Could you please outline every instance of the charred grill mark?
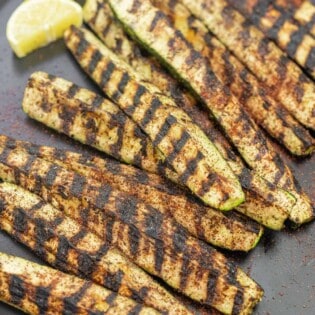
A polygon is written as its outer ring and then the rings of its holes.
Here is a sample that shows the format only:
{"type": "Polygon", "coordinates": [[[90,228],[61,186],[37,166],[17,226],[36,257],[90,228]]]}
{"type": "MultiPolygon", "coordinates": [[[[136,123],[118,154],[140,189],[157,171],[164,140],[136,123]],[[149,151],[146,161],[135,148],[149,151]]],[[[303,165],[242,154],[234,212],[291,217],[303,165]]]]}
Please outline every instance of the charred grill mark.
{"type": "Polygon", "coordinates": [[[218,272],[217,270],[213,268],[208,274],[207,291],[207,293],[206,302],[211,305],[215,297],[216,288],[217,282],[217,276],[218,272]]]}
{"type": "Polygon", "coordinates": [[[149,107],[145,113],[143,118],[141,122],[141,126],[143,127],[147,126],[147,125],[154,117],[156,113],[156,112],[162,105],[161,101],[158,98],[154,97],[151,102],[150,106],[149,107]]]}
{"type": "Polygon", "coordinates": [[[102,104],[104,100],[101,96],[96,94],[93,100],[91,105],[92,105],[93,108],[99,108],[102,104]]]}
{"type": "Polygon", "coordinates": [[[260,19],[267,13],[270,1],[260,0],[258,0],[258,1],[254,7],[253,8],[252,12],[252,16],[251,18],[254,24],[258,25],[260,23],[260,19]]]}
{"type": "Polygon", "coordinates": [[[143,302],[146,298],[150,289],[146,287],[141,287],[141,289],[139,290],[134,290],[131,288],[129,288],[130,292],[131,292],[130,297],[130,298],[134,300],[138,303],[143,303],[143,302]]]}
{"type": "Polygon", "coordinates": [[[116,205],[120,219],[124,222],[129,223],[127,224],[133,223],[138,211],[137,207],[138,205],[138,200],[132,196],[128,196],[128,198],[116,199],[116,205]]]}
{"type": "Polygon", "coordinates": [[[60,170],[60,167],[56,165],[52,164],[51,164],[49,169],[47,173],[46,174],[44,182],[45,182],[48,187],[52,187],[55,181],[56,177],[57,177],[60,170]]]}
{"type": "Polygon", "coordinates": [[[125,88],[127,85],[130,79],[130,77],[128,73],[126,72],[124,72],[120,81],[118,85],[118,87],[115,93],[113,94],[112,99],[116,101],[119,99],[124,92],[125,88]]]}
{"type": "Polygon", "coordinates": [[[190,176],[194,174],[197,168],[199,163],[203,158],[203,157],[202,153],[198,151],[197,156],[193,159],[190,161],[188,161],[186,169],[181,175],[180,178],[180,182],[184,183],[188,183],[187,182],[190,176]]]}
{"type": "Polygon", "coordinates": [[[278,64],[277,72],[280,80],[284,80],[286,76],[287,72],[287,65],[289,62],[289,57],[288,59],[285,55],[281,55],[281,57],[278,64]]]}
{"type": "Polygon", "coordinates": [[[190,51],[190,55],[185,59],[187,60],[185,60],[187,65],[190,66],[194,64],[197,60],[201,58],[201,57],[200,53],[193,49],[193,50],[190,51]]]}
{"type": "Polygon", "coordinates": [[[306,139],[304,135],[305,135],[305,131],[304,128],[303,128],[298,125],[294,125],[292,129],[294,133],[303,144],[306,147],[310,147],[312,145],[312,141],[308,141],[308,139],[306,139]]]}
{"type": "Polygon", "coordinates": [[[290,15],[289,11],[282,11],[281,14],[271,28],[268,30],[267,35],[269,37],[274,40],[277,40],[279,32],[284,24],[289,18],[291,14],[290,15]]]}
{"type": "Polygon", "coordinates": [[[58,78],[56,76],[51,74],[47,74],[47,76],[49,80],[49,81],[53,82],[58,78]]]}
{"type": "Polygon", "coordinates": [[[129,226],[128,228],[128,232],[129,246],[131,256],[134,257],[137,255],[138,251],[140,245],[141,235],[138,229],[134,228],[133,226],[129,226]]]}
{"type": "Polygon", "coordinates": [[[2,151],[0,154],[0,162],[5,163],[6,163],[7,160],[10,154],[11,150],[9,147],[4,147],[3,146],[2,151]]]}
{"type": "Polygon", "coordinates": [[[268,55],[270,51],[269,45],[270,41],[267,37],[263,37],[259,43],[258,50],[259,55],[264,59],[264,57],[268,55]]]}
{"type": "Polygon", "coordinates": [[[227,28],[229,28],[229,27],[231,23],[232,20],[233,22],[233,16],[234,10],[231,6],[227,4],[223,9],[221,12],[221,15],[224,21],[227,28]]]}
{"type": "Polygon", "coordinates": [[[249,75],[249,71],[245,68],[243,68],[240,73],[239,75],[243,82],[242,88],[243,88],[240,98],[240,101],[246,103],[248,99],[252,94],[253,90],[253,87],[251,83],[247,80],[247,76],[249,75]]]}
{"type": "Polygon", "coordinates": [[[112,191],[112,189],[110,185],[103,184],[98,190],[98,194],[95,201],[95,206],[100,209],[104,209],[106,206],[111,195],[112,191]]]}
{"type": "Polygon", "coordinates": [[[130,8],[129,12],[134,13],[138,10],[139,7],[141,7],[141,1],[139,0],[133,0],[133,3],[131,9],[130,8]]]}
{"type": "Polygon", "coordinates": [[[116,45],[114,49],[114,51],[121,53],[122,51],[123,40],[120,38],[119,38],[115,40],[116,45]]]}
{"type": "Polygon", "coordinates": [[[86,183],[86,178],[77,173],[74,173],[74,177],[71,184],[70,191],[71,194],[78,198],[81,198],[84,191],[84,190],[86,183]]]}
{"type": "Polygon", "coordinates": [[[44,247],[45,242],[52,238],[54,235],[53,231],[51,229],[47,228],[46,223],[44,220],[36,218],[35,220],[34,218],[35,228],[35,246],[34,250],[41,258],[45,259],[46,255],[45,245],[44,247]]]}
{"type": "Polygon", "coordinates": [[[155,251],[155,265],[154,267],[156,271],[160,273],[161,272],[164,259],[165,251],[164,243],[163,242],[159,240],[155,240],[155,245],[154,243],[155,251]]]}
{"type": "Polygon", "coordinates": [[[304,36],[307,32],[305,28],[301,27],[299,27],[296,31],[291,34],[289,43],[287,44],[286,51],[290,57],[294,57],[298,48],[302,41],[304,37],[304,36]]]}
{"type": "Polygon", "coordinates": [[[99,50],[94,50],[92,55],[89,61],[87,68],[88,73],[92,74],[95,70],[97,66],[102,59],[102,55],[99,50]]]}
{"type": "Polygon", "coordinates": [[[2,213],[6,208],[6,204],[4,200],[0,199],[0,216],[2,213]]]}
{"type": "Polygon", "coordinates": [[[76,245],[86,236],[87,232],[85,229],[81,229],[78,233],[71,237],[70,242],[74,245],[76,245]]]}
{"type": "Polygon", "coordinates": [[[224,67],[224,73],[225,77],[224,84],[228,86],[229,87],[231,86],[235,79],[235,73],[236,73],[233,65],[231,64],[230,59],[230,54],[228,50],[225,50],[223,54],[222,53],[222,58],[224,61],[225,66],[224,67]]]}
{"type": "Polygon", "coordinates": [[[184,291],[187,285],[187,283],[190,273],[190,265],[189,261],[187,257],[184,257],[182,262],[180,274],[180,283],[179,285],[180,289],[184,291]]]}
{"type": "Polygon", "coordinates": [[[68,136],[70,133],[70,131],[77,113],[77,111],[75,108],[67,107],[60,107],[58,113],[58,115],[62,121],[62,128],[65,134],[66,133],[68,136]]]}
{"type": "Polygon", "coordinates": [[[167,163],[172,164],[174,160],[178,155],[180,152],[184,147],[190,138],[189,132],[185,131],[184,130],[179,140],[174,143],[173,144],[173,149],[172,153],[168,155],[167,159],[167,163]]]}
{"type": "MultiPolygon", "coordinates": [[[[210,173],[207,178],[207,180],[204,180],[202,183],[202,185],[198,191],[198,194],[203,195],[208,191],[209,191],[212,186],[218,181],[220,181],[220,177],[216,174],[212,174],[210,173]]],[[[228,196],[223,199],[226,200],[225,198],[228,198],[228,196]]]]}
{"type": "Polygon", "coordinates": [[[49,298],[51,293],[51,289],[49,287],[37,286],[35,290],[35,304],[38,306],[40,315],[44,315],[48,311],[49,305],[49,298]]]}
{"type": "Polygon", "coordinates": [[[117,296],[117,293],[113,292],[111,293],[107,296],[105,300],[107,304],[111,305],[115,300],[117,296]]]}
{"type": "Polygon", "coordinates": [[[277,167],[277,172],[274,179],[273,184],[277,185],[277,184],[280,180],[284,174],[285,172],[285,165],[283,161],[279,155],[277,154],[275,154],[274,158],[273,156],[273,161],[277,167]]]}
{"type": "Polygon", "coordinates": [[[85,130],[86,144],[93,146],[96,142],[96,140],[98,129],[95,121],[94,118],[91,118],[87,117],[84,125],[86,126],[85,130]]]}
{"type": "Polygon", "coordinates": [[[80,301],[84,295],[85,293],[92,284],[92,282],[85,281],[83,285],[77,292],[70,296],[63,299],[63,314],[74,314],[78,312],[78,308],[77,305],[80,301]]]}
{"type": "Polygon", "coordinates": [[[239,33],[239,37],[241,41],[242,41],[244,46],[247,47],[250,39],[250,28],[252,24],[251,23],[249,20],[245,19],[245,20],[242,24],[242,29],[239,33]]]}
{"type": "Polygon", "coordinates": [[[147,206],[150,214],[146,216],[145,223],[145,233],[151,237],[157,239],[161,238],[162,234],[163,216],[160,212],[151,206],[147,206]]]}
{"type": "Polygon", "coordinates": [[[306,68],[311,70],[314,71],[313,69],[315,68],[315,47],[312,47],[310,52],[309,53],[305,64],[306,68]]]}
{"type": "Polygon", "coordinates": [[[119,163],[113,160],[108,159],[107,161],[106,159],[106,168],[105,166],[106,171],[107,171],[114,175],[118,175],[122,174],[122,165],[119,163]]]}
{"type": "Polygon", "coordinates": [[[120,151],[123,145],[124,133],[124,128],[127,120],[127,116],[120,110],[115,114],[111,115],[111,117],[108,125],[110,129],[111,128],[117,128],[117,135],[118,139],[117,139],[116,143],[111,144],[110,149],[113,156],[119,159],[120,157],[120,151]]]}
{"type": "Polygon", "coordinates": [[[111,76],[115,69],[116,68],[114,63],[111,60],[106,66],[106,67],[102,72],[101,76],[101,80],[100,84],[103,90],[106,86],[108,81],[110,80],[111,76]]]}
{"type": "Polygon", "coordinates": [[[154,140],[153,139],[153,144],[155,147],[158,146],[165,136],[167,135],[173,124],[177,123],[177,121],[175,117],[171,115],[169,115],[165,120],[165,121],[162,126],[160,130],[157,134],[154,140]]]}
{"type": "Polygon", "coordinates": [[[114,273],[109,273],[111,272],[106,273],[103,280],[104,286],[110,289],[115,292],[118,292],[122,283],[123,277],[124,277],[124,273],[120,270],[114,273]]]}
{"type": "Polygon", "coordinates": [[[16,305],[20,305],[20,304],[24,297],[26,293],[26,287],[24,281],[19,277],[15,275],[11,275],[9,281],[9,286],[10,300],[12,304],[16,305]]]}
{"type": "Polygon", "coordinates": [[[139,315],[142,309],[142,305],[141,304],[137,304],[137,305],[132,308],[134,309],[131,309],[128,313],[128,315],[139,315]]]}
{"type": "Polygon", "coordinates": [[[25,212],[22,208],[16,208],[14,212],[15,215],[14,216],[13,226],[14,230],[20,233],[24,233],[26,231],[27,227],[27,216],[25,212]]]}
{"type": "Polygon", "coordinates": [[[236,295],[234,296],[234,300],[232,314],[238,314],[240,313],[243,306],[244,300],[244,294],[242,290],[238,289],[236,295]]]}
{"type": "Polygon", "coordinates": [[[187,251],[186,244],[187,240],[187,236],[188,236],[185,230],[179,224],[178,226],[177,224],[176,229],[172,235],[172,242],[173,248],[176,252],[181,253],[181,252],[185,253],[187,251]]]}
{"type": "Polygon", "coordinates": [[[239,179],[242,185],[242,187],[247,188],[245,189],[250,189],[252,180],[252,172],[248,169],[245,167],[243,167],[242,170],[241,174],[239,175],[239,179]]]}
{"type": "Polygon", "coordinates": [[[12,150],[16,148],[16,144],[15,140],[8,137],[5,137],[5,140],[3,144],[0,144],[4,147],[12,149],[12,150]]]}
{"type": "Polygon", "coordinates": [[[79,90],[80,90],[79,86],[75,85],[77,84],[72,84],[68,90],[67,95],[68,98],[70,99],[74,98],[74,97],[79,90]]]}
{"type": "MultiPolygon", "coordinates": [[[[77,45],[74,53],[77,58],[81,58],[81,57],[85,51],[86,51],[89,46],[89,45],[88,41],[83,38],[76,29],[72,28],[72,32],[73,32],[79,37],[79,41],[77,45]]],[[[51,80],[50,77],[49,80],[51,80]]]]}
{"type": "Polygon", "coordinates": [[[89,253],[84,252],[80,252],[79,256],[78,257],[78,270],[81,276],[82,276],[85,278],[90,278],[90,276],[93,272],[95,267],[95,264],[98,262],[93,259],[89,253]]]}
{"type": "Polygon", "coordinates": [[[135,107],[139,105],[141,101],[141,98],[147,91],[145,87],[141,85],[139,85],[133,99],[133,103],[135,107]]]}
{"type": "Polygon", "coordinates": [[[58,268],[62,268],[62,270],[66,270],[67,269],[67,265],[68,253],[71,247],[66,237],[62,236],[61,236],[59,240],[58,246],[56,254],[56,258],[55,263],[58,268]]]}
{"type": "Polygon", "coordinates": [[[107,222],[106,223],[105,234],[106,232],[106,240],[105,238],[106,243],[111,244],[112,244],[113,240],[112,234],[115,221],[113,218],[108,218],[107,222]]]}
{"type": "Polygon", "coordinates": [[[162,11],[158,10],[157,10],[155,15],[151,23],[150,27],[149,29],[151,33],[155,28],[160,19],[166,18],[165,17],[165,16],[162,11]]]}
{"type": "Polygon", "coordinates": [[[111,29],[112,23],[110,22],[109,24],[108,22],[102,30],[102,34],[105,38],[106,37],[108,33],[111,29]]]}

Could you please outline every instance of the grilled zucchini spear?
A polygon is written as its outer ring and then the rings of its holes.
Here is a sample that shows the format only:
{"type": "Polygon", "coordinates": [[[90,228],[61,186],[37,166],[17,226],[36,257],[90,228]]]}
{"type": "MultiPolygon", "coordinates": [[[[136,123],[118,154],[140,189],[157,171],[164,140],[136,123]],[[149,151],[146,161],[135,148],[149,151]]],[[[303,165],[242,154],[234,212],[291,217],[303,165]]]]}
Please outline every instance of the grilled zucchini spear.
{"type": "MultiPolygon", "coordinates": [[[[297,201],[295,205],[290,211],[290,219],[299,224],[314,219],[314,213],[308,197],[295,185],[293,177],[289,169],[274,151],[264,136],[230,92],[220,82],[209,67],[207,62],[184,38],[181,32],[172,27],[170,22],[163,13],[146,0],[139,2],[128,0],[113,1],[109,0],[110,5],[118,18],[125,26],[127,30],[165,63],[199,96],[212,112],[249,165],[259,174],[266,179],[293,194],[297,201]]],[[[198,7],[199,0],[194,2],[193,7],[198,7]]],[[[218,6],[217,2],[212,6],[218,6]]]]}
{"type": "Polygon", "coordinates": [[[247,0],[239,6],[239,3],[232,0],[228,0],[229,3],[236,8],[255,25],[263,31],[265,35],[276,43],[289,57],[295,61],[311,76],[315,79],[315,38],[308,34],[306,29],[302,27],[297,22],[292,19],[292,15],[289,10],[279,8],[271,1],[268,6],[267,1],[258,1],[254,7],[252,1],[253,0],[247,0]]]}
{"type": "Polygon", "coordinates": [[[68,151],[58,150],[52,147],[39,146],[26,142],[14,140],[5,136],[0,136],[0,145],[8,147],[12,149],[19,148],[26,150],[28,154],[35,155],[52,162],[79,173],[88,178],[92,178],[100,182],[109,182],[117,189],[133,196],[157,209],[162,213],[166,215],[172,215],[178,223],[185,227],[191,234],[212,244],[221,247],[231,250],[247,251],[253,248],[257,243],[262,233],[262,228],[256,223],[252,221],[231,213],[229,217],[218,211],[213,210],[197,202],[192,198],[188,197],[185,192],[169,182],[158,176],[144,172],[136,168],[121,164],[113,160],[103,159],[89,155],[84,155],[68,151]]]}
{"type": "Polygon", "coordinates": [[[223,0],[199,0],[195,1],[185,0],[179,0],[184,3],[194,15],[201,19],[206,25],[227,47],[231,51],[262,81],[268,86],[275,97],[294,115],[296,119],[309,128],[315,130],[315,87],[313,82],[304,75],[300,68],[287,58],[285,54],[272,42],[265,38],[264,34],[256,27],[247,22],[245,18],[235,9],[223,0]]]}
{"type": "Polygon", "coordinates": [[[152,86],[142,82],[131,68],[111,51],[103,45],[89,31],[72,27],[65,32],[65,39],[67,46],[84,69],[96,82],[100,84],[103,90],[114,102],[118,104],[125,113],[132,118],[151,140],[153,144],[162,154],[167,163],[173,168],[180,177],[180,181],[186,185],[191,191],[207,204],[222,210],[230,210],[244,201],[244,194],[236,177],[216,148],[197,125],[193,123],[187,114],[175,105],[173,100],[153,90],[152,86]]]}
{"type": "Polygon", "coordinates": [[[230,88],[232,93],[237,97],[241,104],[245,105],[246,109],[256,121],[259,124],[272,136],[285,146],[292,153],[298,155],[306,155],[312,153],[315,147],[314,141],[309,132],[298,123],[283,106],[268,95],[267,91],[249,71],[212,35],[208,31],[202,22],[194,17],[185,6],[179,3],[171,5],[170,1],[164,1],[156,0],[152,2],[169,17],[173,24],[183,35],[188,42],[208,60],[210,65],[214,72],[223,83],[230,88]]]}
{"type": "MultiPolygon", "coordinates": [[[[57,130],[95,147],[120,160],[127,161],[148,171],[163,174],[178,183],[178,179],[170,169],[166,167],[154,150],[151,142],[132,121],[111,102],[103,100],[91,91],[81,88],[64,79],[53,77],[39,72],[32,75],[26,88],[23,103],[24,110],[33,118],[57,130]],[[98,99],[98,106],[95,105],[94,99],[98,99]],[[124,147],[134,149],[128,152],[124,147]]],[[[232,149],[220,133],[215,131],[209,120],[202,111],[198,111],[194,103],[185,105],[185,109],[197,121],[216,145],[233,170],[238,175],[246,193],[246,201],[236,209],[272,229],[282,229],[284,221],[288,218],[288,211],[295,201],[284,191],[267,182],[260,177],[246,169],[241,160],[234,155],[232,149]]],[[[184,219],[189,212],[195,218],[192,222],[200,222],[202,226],[209,226],[204,231],[204,239],[219,246],[215,238],[208,239],[212,232],[212,225],[209,221],[210,217],[215,222],[220,231],[217,235],[219,239],[225,234],[226,218],[210,208],[202,207],[202,211],[198,214],[199,205],[192,213],[188,210],[186,215],[179,214],[180,218],[184,219]]],[[[185,220],[185,226],[191,232],[191,227],[187,227],[188,220],[185,220]]],[[[156,70],[154,77],[159,78],[156,70]]],[[[175,208],[172,214],[176,217],[175,208]]],[[[228,240],[223,236],[224,243],[228,240]]]]}
{"type": "Polygon", "coordinates": [[[142,315],[157,314],[161,314],[151,308],[146,307],[128,298],[119,295],[89,281],[84,280],[74,276],[66,274],[60,271],[0,252],[0,300],[17,308],[27,313],[36,315],[45,314],[119,314],[123,315],[136,314],[142,315]]]}
{"type": "Polygon", "coordinates": [[[20,187],[10,183],[5,182],[0,184],[0,202],[2,206],[0,216],[0,228],[6,232],[16,240],[27,246],[41,258],[57,269],[88,279],[117,293],[135,300],[139,303],[152,307],[162,312],[167,312],[171,314],[191,314],[184,306],[147,274],[128,260],[118,249],[107,244],[98,237],[71,219],[36,195],[20,187]]]}
{"type": "MultiPolygon", "coordinates": [[[[242,160],[236,156],[233,150],[222,134],[212,122],[204,111],[199,107],[194,98],[178,84],[178,82],[162,69],[160,64],[150,56],[143,56],[142,52],[137,44],[129,39],[113,16],[112,12],[106,1],[96,0],[88,0],[84,7],[84,19],[94,31],[98,34],[105,44],[134,68],[144,81],[154,84],[166,95],[173,98],[177,105],[181,107],[200,127],[215,145],[229,164],[234,173],[238,175],[246,195],[246,202],[236,209],[272,229],[280,229],[286,217],[287,212],[276,208],[290,209],[293,205],[288,195],[265,182],[263,179],[253,172],[247,170],[242,160]],[[272,206],[268,201],[272,190],[272,206]],[[264,198],[260,201],[258,195],[264,198]]],[[[209,43],[209,34],[204,39],[209,43]]],[[[163,0],[163,4],[167,3],[163,0]]]]}
{"type": "Polygon", "coordinates": [[[19,149],[12,150],[6,147],[1,147],[0,160],[0,177],[7,181],[11,181],[41,196],[44,200],[61,209],[69,216],[78,221],[79,224],[88,228],[107,242],[116,246],[132,261],[153,275],[158,276],[171,286],[196,301],[212,306],[222,312],[228,314],[234,312],[247,314],[262,297],[262,289],[241,270],[228,262],[224,256],[205,244],[181,233],[171,233],[173,237],[168,237],[163,221],[154,208],[150,207],[150,213],[141,210],[141,203],[131,196],[117,192],[109,184],[99,183],[93,179],[89,179],[47,161],[28,154],[19,149]]]}

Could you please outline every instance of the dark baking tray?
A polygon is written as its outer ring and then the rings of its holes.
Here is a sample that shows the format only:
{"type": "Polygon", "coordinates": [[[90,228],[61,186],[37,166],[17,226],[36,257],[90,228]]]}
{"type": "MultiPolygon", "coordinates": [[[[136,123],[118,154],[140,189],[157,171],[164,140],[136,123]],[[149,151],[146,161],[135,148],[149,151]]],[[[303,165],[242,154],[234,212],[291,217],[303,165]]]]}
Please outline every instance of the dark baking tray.
{"type": "MultiPolygon", "coordinates": [[[[304,226],[295,231],[288,229],[281,232],[275,232],[267,231],[255,250],[248,254],[236,253],[225,253],[262,285],[265,290],[264,298],[255,311],[255,315],[315,315],[315,223],[304,226]]],[[[35,71],[40,70],[66,78],[80,85],[97,91],[96,87],[79,68],[66,49],[62,40],[41,49],[22,59],[15,58],[6,40],[5,31],[7,21],[14,8],[22,1],[12,0],[0,0],[0,74],[0,133],[24,140],[28,140],[38,144],[52,145],[57,147],[81,151],[87,150],[87,148],[27,118],[21,108],[21,102],[25,85],[30,74],[35,71]]],[[[315,154],[312,158],[298,159],[289,156],[277,145],[277,149],[292,168],[301,185],[315,202],[315,154]]],[[[12,254],[36,261],[40,261],[29,251],[13,241],[6,235],[0,232],[0,250],[12,254]]],[[[20,312],[4,304],[0,304],[0,315],[8,314],[20,314],[20,312]]]]}

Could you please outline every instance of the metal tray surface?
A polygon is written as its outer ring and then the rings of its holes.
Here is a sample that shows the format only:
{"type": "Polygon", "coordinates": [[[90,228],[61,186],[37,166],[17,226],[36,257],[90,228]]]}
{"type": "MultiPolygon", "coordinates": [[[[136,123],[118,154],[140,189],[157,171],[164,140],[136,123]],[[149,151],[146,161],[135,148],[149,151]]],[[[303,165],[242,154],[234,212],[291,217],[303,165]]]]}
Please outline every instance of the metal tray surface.
{"type": "MultiPolygon", "coordinates": [[[[224,253],[239,265],[265,289],[265,296],[254,312],[255,315],[315,315],[315,223],[310,223],[296,230],[288,228],[280,232],[266,231],[258,246],[251,253],[224,253]]],[[[67,50],[62,40],[56,42],[31,54],[23,59],[16,58],[10,48],[6,39],[5,30],[8,18],[15,8],[21,1],[13,0],[0,0],[0,133],[19,139],[31,141],[37,144],[49,145],[81,152],[89,149],[29,119],[23,112],[21,108],[21,102],[25,86],[28,78],[33,71],[41,70],[70,80],[81,86],[97,91],[97,87],[91,81],[81,70],[67,50]]],[[[275,143],[277,149],[285,160],[292,168],[301,185],[310,196],[315,203],[315,155],[309,158],[297,159],[289,155],[275,143]]],[[[40,262],[29,250],[14,241],[8,236],[0,231],[0,251],[19,256],[35,261],[40,262]]],[[[0,315],[20,314],[22,313],[0,302],[0,315]]]]}

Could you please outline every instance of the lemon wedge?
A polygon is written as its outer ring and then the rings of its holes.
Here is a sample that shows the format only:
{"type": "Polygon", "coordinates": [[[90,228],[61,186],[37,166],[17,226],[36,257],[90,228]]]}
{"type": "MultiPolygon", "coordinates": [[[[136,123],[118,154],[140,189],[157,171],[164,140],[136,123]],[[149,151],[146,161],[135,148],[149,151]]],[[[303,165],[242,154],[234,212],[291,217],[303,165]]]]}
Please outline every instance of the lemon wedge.
{"type": "Polygon", "coordinates": [[[70,0],[33,0],[21,3],[12,14],[7,23],[6,34],[7,38],[12,49],[18,57],[22,57],[40,47],[45,46],[54,41],[62,37],[65,30],[72,24],[78,26],[82,25],[83,16],[82,9],[80,5],[74,1],[70,0]]]}

